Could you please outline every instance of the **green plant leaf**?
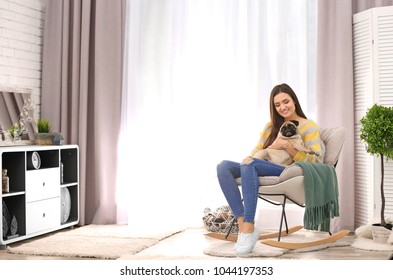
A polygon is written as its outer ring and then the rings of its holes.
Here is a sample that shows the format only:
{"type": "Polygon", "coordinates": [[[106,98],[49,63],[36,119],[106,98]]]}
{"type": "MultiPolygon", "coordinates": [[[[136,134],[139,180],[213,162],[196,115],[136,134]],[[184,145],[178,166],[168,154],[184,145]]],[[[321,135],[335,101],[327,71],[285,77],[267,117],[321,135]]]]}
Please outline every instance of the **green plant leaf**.
{"type": "Polygon", "coordinates": [[[369,109],[367,111],[366,115],[360,120],[361,126],[361,130],[360,139],[366,143],[366,148],[368,153],[372,155],[379,155],[383,154],[387,159],[393,159],[393,108],[375,104],[369,109]]]}
{"type": "Polygon", "coordinates": [[[50,123],[47,119],[42,119],[44,118],[40,119],[39,119],[37,123],[37,127],[38,133],[49,133],[52,129],[52,127],[50,123]]]}

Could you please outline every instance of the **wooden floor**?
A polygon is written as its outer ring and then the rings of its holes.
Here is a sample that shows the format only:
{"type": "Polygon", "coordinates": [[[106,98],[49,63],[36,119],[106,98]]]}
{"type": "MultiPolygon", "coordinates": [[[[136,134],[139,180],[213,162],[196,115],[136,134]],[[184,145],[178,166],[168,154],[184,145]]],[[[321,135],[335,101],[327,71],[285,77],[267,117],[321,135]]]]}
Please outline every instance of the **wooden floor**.
{"type": "MultiPolygon", "coordinates": [[[[138,253],[134,256],[141,259],[157,259],[164,258],[168,259],[198,258],[205,259],[210,257],[202,253],[204,249],[210,244],[216,242],[226,242],[204,236],[205,231],[202,229],[189,229],[161,241],[157,244],[138,253]]],[[[393,252],[379,251],[369,251],[357,249],[349,246],[343,247],[334,247],[318,251],[297,253],[287,253],[277,258],[280,259],[320,260],[387,260],[392,256],[393,252]]],[[[0,251],[0,260],[88,260],[88,258],[67,258],[42,256],[11,254],[4,249],[0,251]]],[[[343,237],[349,241],[353,241],[354,237],[351,233],[350,236],[343,237]]]]}

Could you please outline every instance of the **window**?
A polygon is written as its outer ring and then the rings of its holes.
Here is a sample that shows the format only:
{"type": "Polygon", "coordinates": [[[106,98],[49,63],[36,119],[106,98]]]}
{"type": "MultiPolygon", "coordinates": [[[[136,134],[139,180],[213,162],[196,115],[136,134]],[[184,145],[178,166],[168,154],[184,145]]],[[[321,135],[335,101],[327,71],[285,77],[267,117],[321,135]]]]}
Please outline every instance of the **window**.
{"type": "Polygon", "coordinates": [[[241,161],[250,151],[258,140],[259,134],[269,117],[269,97],[271,88],[278,83],[286,82],[292,86],[300,99],[304,111],[312,118],[315,64],[315,44],[316,12],[315,1],[300,0],[296,1],[213,1],[203,0],[181,1],[147,1],[133,0],[128,2],[126,57],[123,118],[124,129],[120,151],[120,167],[118,185],[119,206],[124,205],[124,212],[135,221],[135,214],[148,213],[155,221],[141,217],[141,223],[175,223],[200,223],[204,207],[217,207],[226,203],[219,187],[216,176],[216,164],[223,159],[241,161]]]}

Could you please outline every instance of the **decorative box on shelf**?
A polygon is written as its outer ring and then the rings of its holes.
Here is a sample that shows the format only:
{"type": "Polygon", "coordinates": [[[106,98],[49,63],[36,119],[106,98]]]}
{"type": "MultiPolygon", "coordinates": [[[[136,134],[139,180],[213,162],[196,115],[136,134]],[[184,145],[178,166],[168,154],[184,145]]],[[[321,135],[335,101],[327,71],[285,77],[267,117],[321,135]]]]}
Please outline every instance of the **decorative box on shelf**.
{"type": "Polygon", "coordinates": [[[36,133],[34,134],[35,140],[35,144],[38,145],[62,145],[64,144],[64,140],[63,136],[59,133],[36,133]]]}

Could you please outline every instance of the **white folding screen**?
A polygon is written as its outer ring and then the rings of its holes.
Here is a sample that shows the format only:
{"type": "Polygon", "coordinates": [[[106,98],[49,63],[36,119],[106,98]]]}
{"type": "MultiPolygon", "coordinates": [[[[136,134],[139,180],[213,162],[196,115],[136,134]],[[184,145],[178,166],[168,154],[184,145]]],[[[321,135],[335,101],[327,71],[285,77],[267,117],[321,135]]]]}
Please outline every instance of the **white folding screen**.
{"type": "MultiPolygon", "coordinates": [[[[393,106],[393,6],[388,7],[374,8],[354,15],[353,20],[354,75],[355,132],[355,227],[368,223],[375,217],[379,217],[381,203],[379,190],[380,184],[380,158],[370,156],[366,151],[364,143],[360,141],[360,120],[371,106],[376,103],[389,107],[393,106]]],[[[385,213],[386,216],[393,216],[393,161],[388,161],[385,165],[385,178],[384,182],[386,202],[385,213]]]]}

